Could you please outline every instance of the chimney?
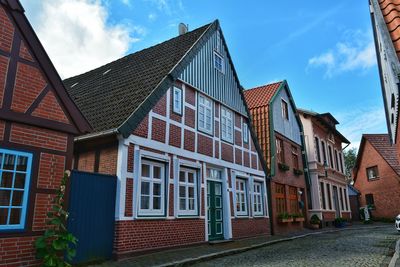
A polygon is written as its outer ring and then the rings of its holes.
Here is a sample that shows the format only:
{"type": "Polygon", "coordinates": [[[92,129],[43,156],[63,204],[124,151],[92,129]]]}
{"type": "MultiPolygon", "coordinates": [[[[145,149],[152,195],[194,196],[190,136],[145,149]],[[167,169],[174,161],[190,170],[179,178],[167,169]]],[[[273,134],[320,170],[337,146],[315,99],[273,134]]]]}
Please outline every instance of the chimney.
{"type": "Polygon", "coordinates": [[[185,23],[180,23],[178,27],[179,33],[179,35],[182,35],[188,32],[188,25],[184,24],[185,23]]]}

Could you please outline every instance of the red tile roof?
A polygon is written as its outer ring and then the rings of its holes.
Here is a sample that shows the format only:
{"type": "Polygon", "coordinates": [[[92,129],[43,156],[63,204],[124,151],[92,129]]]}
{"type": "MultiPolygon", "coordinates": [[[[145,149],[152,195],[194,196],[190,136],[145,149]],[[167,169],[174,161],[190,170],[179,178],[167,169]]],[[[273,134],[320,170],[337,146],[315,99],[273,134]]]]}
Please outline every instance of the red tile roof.
{"type": "Polygon", "coordinates": [[[244,93],[245,99],[250,110],[251,109],[269,105],[270,102],[273,97],[283,82],[281,81],[279,82],[278,82],[253,88],[244,91],[244,93]]]}
{"type": "Polygon", "coordinates": [[[397,155],[396,147],[390,144],[390,138],[388,134],[364,134],[363,136],[376,150],[393,169],[399,176],[400,174],[400,166],[397,155]]]}
{"type": "Polygon", "coordinates": [[[400,0],[380,0],[379,3],[382,13],[383,16],[388,28],[392,41],[398,57],[400,61],[400,0]]]}

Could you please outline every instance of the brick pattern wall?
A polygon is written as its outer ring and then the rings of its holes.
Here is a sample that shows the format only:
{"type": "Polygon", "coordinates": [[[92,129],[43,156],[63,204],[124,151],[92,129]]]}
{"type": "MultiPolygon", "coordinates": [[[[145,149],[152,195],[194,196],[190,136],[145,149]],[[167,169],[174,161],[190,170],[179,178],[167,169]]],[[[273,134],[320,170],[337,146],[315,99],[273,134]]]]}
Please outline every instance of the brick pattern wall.
{"type": "Polygon", "coordinates": [[[34,60],[32,56],[29,51],[29,50],[25,44],[24,40],[23,42],[22,40],[21,43],[19,55],[20,57],[29,61],[34,62],[34,60]]]}
{"type": "Polygon", "coordinates": [[[127,178],[126,181],[126,187],[125,206],[125,216],[133,216],[133,179],[131,178],[127,178]]]}
{"type": "Polygon", "coordinates": [[[69,124],[69,121],[66,116],[64,112],[58,102],[53,92],[49,91],[47,94],[43,99],[38,106],[32,113],[33,116],[35,116],[47,119],[58,121],[64,123],[69,124]]]}
{"type": "Polygon", "coordinates": [[[41,194],[36,194],[35,207],[33,223],[32,230],[35,231],[42,231],[46,229],[47,229],[47,223],[46,225],[47,218],[46,214],[52,210],[52,202],[55,196],[55,194],[45,194],[39,193],[41,194]]]}
{"type": "Polygon", "coordinates": [[[40,158],[39,170],[39,174],[37,184],[37,188],[54,189],[58,189],[61,184],[61,180],[63,177],[63,171],[65,168],[65,160],[66,160],[65,156],[46,153],[41,153],[40,158]]]}
{"type": "Polygon", "coordinates": [[[7,73],[9,61],[8,57],[0,56],[0,107],[2,106],[4,90],[7,74],[7,73]]]}
{"type": "Polygon", "coordinates": [[[14,27],[8,16],[3,8],[0,8],[0,49],[6,52],[11,52],[12,43],[13,41],[14,31],[14,27]]]}
{"type": "Polygon", "coordinates": [[[35,251],[33,245],[32,245],[37,237],[35,236],[28,236],[24,237],[20,237],[0,238],[0,267],[21,266],[37,266],[41,263],[35,259],[35,251]]]}
{"type": "Polygon", "coordinates": [[[113,147],[105,148],[100,151],[99,166],[99,171],[97,172],[104,174],[115,175],[117,171],[118,146],[114,146],[113,147]]]}
{"type": "Polygon", "coordinates": [[[249,219],[245,218],[242,218],[238,219],[232,219],[232,228],[233,238],[238,239],[236,238],[241,238],[252,237],[260,235],[270,235],[270,228],[269,219],[267,218],[257,218],[249,219]]]}

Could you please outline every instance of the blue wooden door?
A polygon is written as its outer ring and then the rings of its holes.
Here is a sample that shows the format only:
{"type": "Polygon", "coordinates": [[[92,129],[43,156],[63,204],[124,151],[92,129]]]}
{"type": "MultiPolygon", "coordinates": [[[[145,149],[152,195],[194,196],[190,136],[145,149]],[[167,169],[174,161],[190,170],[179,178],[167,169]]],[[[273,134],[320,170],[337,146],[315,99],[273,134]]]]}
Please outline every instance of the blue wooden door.
{"type": "Polygon", "coordinates": [[[114,234],[115,214],[116,182],[117,178],[114,176],[91,173],[72,171],[70,183],[69,200],[69,209],[68,229],[78,240],[76,257],[73,260],[73,264],[111,259],[112,255],[114,234]]]}

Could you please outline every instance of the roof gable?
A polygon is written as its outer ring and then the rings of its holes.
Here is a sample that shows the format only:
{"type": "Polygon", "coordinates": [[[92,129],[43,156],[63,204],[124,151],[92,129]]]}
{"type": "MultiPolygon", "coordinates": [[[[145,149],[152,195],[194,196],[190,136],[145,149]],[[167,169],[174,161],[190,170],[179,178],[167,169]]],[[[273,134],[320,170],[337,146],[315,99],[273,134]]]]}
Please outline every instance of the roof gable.
{"type": "Polygon", "coordinates": [[[247,104],[250,109],[256,108],[264,106],[269,106],[270,102],[277,92],[283,83],[283,81],[273,83],[253,88],[245,90],[244,94],[247,104]]]}

